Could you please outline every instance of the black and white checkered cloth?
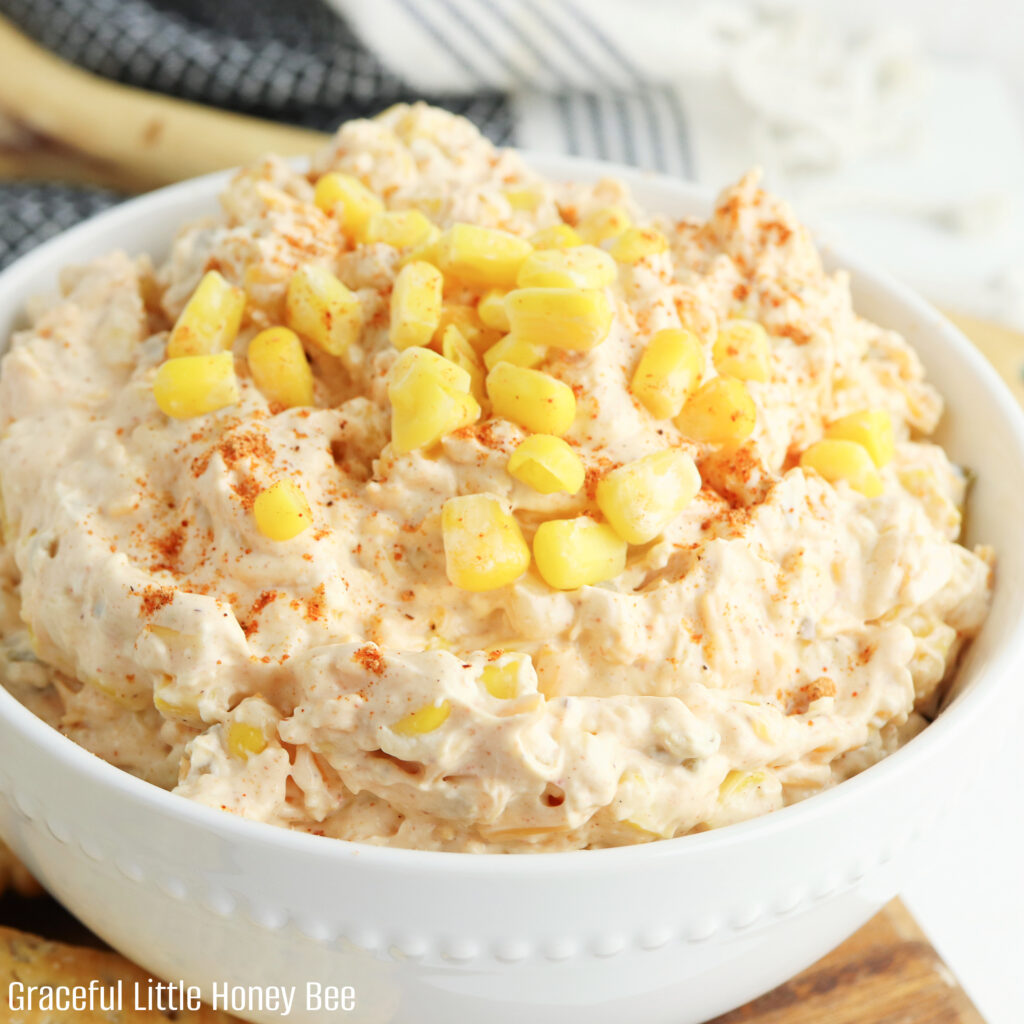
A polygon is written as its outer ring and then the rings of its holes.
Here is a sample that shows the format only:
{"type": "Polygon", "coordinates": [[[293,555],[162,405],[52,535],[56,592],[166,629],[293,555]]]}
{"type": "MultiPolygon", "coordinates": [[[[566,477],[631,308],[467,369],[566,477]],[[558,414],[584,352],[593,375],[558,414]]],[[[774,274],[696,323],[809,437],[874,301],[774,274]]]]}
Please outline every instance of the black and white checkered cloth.
{"type": "Polygon", "coordinates": [[[120,201],[124,196],[107,189],[72,186],[49,183],[29,183],[17,182],[0,184],[0,269],[28,252],[36,246],[64,230],[120,201]]]}
{"type": "MultiPolygon", "coordinates": [[[[352,117],[369,116],[393,103],[420,97],[389,70],[358,40],[341,17],[317,0],[0,0],[0,13],[28,35],[59,56],[94,73],[127,84],[262,117],[327,130],[352,117]]],[[[118,201],[119,195],[108,190],[44,184],[0,185],[0,268],[52,235],[118,201]]],[[[497,143],[512,142],[513,126],[508,99],[502,92],[484,89],[470,96],[432,95],[431,101],[468,116],[497,143]]]]}

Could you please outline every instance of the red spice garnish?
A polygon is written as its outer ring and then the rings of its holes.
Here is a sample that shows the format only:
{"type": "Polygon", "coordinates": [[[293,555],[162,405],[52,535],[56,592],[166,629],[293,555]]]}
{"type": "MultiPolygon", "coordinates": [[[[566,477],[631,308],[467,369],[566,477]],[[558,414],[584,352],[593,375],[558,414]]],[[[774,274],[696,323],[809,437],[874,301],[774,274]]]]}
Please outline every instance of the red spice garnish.
{"type": "Polygon", "coordinates": [[[264,433],[252,431],[235,434],[228,434],[192,462],[191,470],[194,477],[199,477],[205,472],[214,453],[219,453],[227,468],[233,468],[239,460],[246,459],[271,464],[274,460],[274,451],[264,433]]]}
{"type": "Polygon", "coordinates": [[[836,696],[836,687],[832,680],[824,676],[816,679],[810,683],[805,684],[789,694],[786,711],[789,715],[806,713],[811,703],[820,698],[836,696]]]}
{"type": "Polygon", "coordinates": [[[241,627],[247,638],[259,629],[258,618],[263,610],[278,597],[277,592],[272,590],[263,590],[253,603],[245,619],[240,622],[241,627]]]}
{"type": "Polygon", "coordinates": [[[321,619],[325,616],[327,606],[325,594],[325,585],[322,583],[313,590],[313,596],[306,601],[306,618],[310,621],[317,621],[321,619]]]}
{"type": "Polygon", "coordinates": [[[152,541],[156,561],[151,564],[151,570],[158,571],[177,572],[179,559],[186,540],[186,536],[184,528],[188,524],[188,520],[183,520],[180,526],[174,527],[152,541]]]}
{"type": "Polygon", "coordinates": [[[586,467],[585,474],[584,490],[590,500],[596,500],[596,489],[599,482],[605,475],[620,464],[603,456],[597,456],[594,464],[586,467]]]}
{"type": "MultiPolygon", "coordinates": [[[[792,235],[792,229],[786,225],[778,221],[774,221],[760,224],[763,234],[774,233],[777,237],[777,244],[784,245],[788,242],[792,235]]],[[[762,238],[763,242],[767,240],[762,238]]]]}
{"type": "Polygon", "coordinates": [[[452,432],[451,436],[464,440],[474,439],[487,448],[500,451],[505,449],[507,441],[496,428],[494,421],[486,420],[460,428],[452,432]]]}
{"type": "Polygon", "coordinates": [[[175,589],[168,587],[159,587],[149,586],[141,594],[141,613],[143,617],[148,618],[161,608],[171,603],[175,595],[175,589]]]}
{"type": "Polygon", "coordinates": [[[800,345],[806,344],[811,340],[811,336],[809,332],[792,324],[786,324],[780,327],[773,328],[773,334],[790,338],[795,344],[800,345]]]}
{"type": "Polygon", "coordinates": [[[367,671],[375,675],[382,675],[387,667],[383,654],[375,644],[368,643],[354,651],[353,660],[367,671]]]}
{"type": "Polygon", "coordinates": [[[243,507],[246,511],[250,511],[254,505],[255,501],[261,490],[260,486],[253,480],[249,478],[231,482],[231,489],[239,498],[243,507]]]}

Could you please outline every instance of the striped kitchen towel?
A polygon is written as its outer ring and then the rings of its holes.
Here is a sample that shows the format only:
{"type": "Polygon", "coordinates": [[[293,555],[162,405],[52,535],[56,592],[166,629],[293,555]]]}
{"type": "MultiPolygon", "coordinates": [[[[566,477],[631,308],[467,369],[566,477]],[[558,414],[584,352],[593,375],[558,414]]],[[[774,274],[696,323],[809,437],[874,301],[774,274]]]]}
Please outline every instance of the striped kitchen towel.
{"type": "MultiPolygon", "coordinates": [[[[373,114],[393,103],[422,97],[403,77],[390,71],[350,28],[348,22],[322,0],[135,0],[0,0],[0,14],[30,37],[60,57],[98,75],[133,86],[256,116],[331,131],[344,120],[373,114]]],[[[47,238],[122,198],[111,191],[51,183],[0,183],[0,268],[47,238]]],[[[474,120],[497,144],[516,141],[508,95],[482,88],[470,94],[433,94],[428,98],[474,120]]],[[[9,136],[17,143],[17,127],[6,124],[0,113],[0,147],[9,136]]]]}
{"type": "MultiPolygon", "coordinates": [[[[456,0],[140,0],[0,0],[0,13],[54,53],[86,69],[121,82],[251,114],[329,130],[345,119],[372,114],[395,102],[424,98],[470,117],[493,141],[620,162],[718,185],[756,162],[766,166],[778,186],[787,174],[831,168],[900,134],[909,111],[905,46],[884,32],[856,42],[815,18],[808,0],[456,0]]],[[[110,194],[25,185],[0,187],[0,264],[111,199],[110,194]]]]}
{"type": "Polygon", "coordinates": [[[714,20],[706,16],[708,5],[562,0],[330,0],[387,68],[403,75],[412,87],[426,95],[442,92],[466,95],[489,89],[509,96],[518,143],[528,148],[610,159],[692,179],[695,171],[688,115],[678,85],[691,74],[696,60],[705,61],[716,48],[714,20]]]}
{"type": "Polygon", "coordinates": [[[778,175],[825,170],[887,145],[906,132],[920,97],[920,62],[909,38],[896,29],[875,30],[858,36],[843,30],[841,21],[823,19],[807,0],[442,0],[328,0],[384,66],[420,93],[462,95],[492,92],[509,96],[516,141],[527,148],[593,157],[716,184],[760,162],[778,175]]]}

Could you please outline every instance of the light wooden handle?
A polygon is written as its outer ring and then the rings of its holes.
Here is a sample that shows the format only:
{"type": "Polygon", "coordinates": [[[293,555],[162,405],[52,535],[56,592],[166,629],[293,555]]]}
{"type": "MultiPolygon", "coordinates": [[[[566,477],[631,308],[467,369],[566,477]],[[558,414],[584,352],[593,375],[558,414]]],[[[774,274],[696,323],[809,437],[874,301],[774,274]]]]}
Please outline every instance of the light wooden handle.
{"type": "Polygon", "coordinates": [[[327,137],[322,133],[222,111],[111,82],[72,66],[32,42],[5,20],[0,18],[0,110],[40,134],[81,155],[88,162],[106,166],[115,178],[146,189],[247,162],[269,151],[286,156],[308,154],[319,148],[327,137]]]}
{"type": "Polygon", "coordinates": [[[946,312],[947,316],[960,328],[991,362],[1006,382],[1014,395],[1024,406],[1024,333],[999,324],[958,313],[946,312]]]}

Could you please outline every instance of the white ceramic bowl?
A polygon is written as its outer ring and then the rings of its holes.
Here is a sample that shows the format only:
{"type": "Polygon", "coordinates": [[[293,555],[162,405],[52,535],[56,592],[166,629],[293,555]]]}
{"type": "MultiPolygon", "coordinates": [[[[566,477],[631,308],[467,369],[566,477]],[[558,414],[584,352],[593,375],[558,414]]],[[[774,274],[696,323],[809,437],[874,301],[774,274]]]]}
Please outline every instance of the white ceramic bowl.
{"type": "MultiPolygon", "coordinates": [[[[984,764],[1024,661],[1024,535],[1015,512],[1024,489],[1024,417],[991,367],[954,328],[903,288],[844,259],[852,271],[857,306],[865,315],[906,334],[950,405],[940,435],[953,457],[978,472],[970,507],[970,538],[994,544],[1000,557],[995,600],[987,624],[962,663],[955,700],[923,734],[889,758],[839,787],[768,816],[711,832],[638,847],[554,854],[487,856],[386,849],[296,834],[215,812],[149,786],[95,758],[40,722],[0,689],[0,832],[52,893],[99,935],[156,975],[197,985],[297,985],[297,1006],[289,1019],[360,1024],[609,1024],[632,1020],[653,1024],[695,1024],[763,993],[823,955],[884,905],[928,848],[913,844],[939,817],[955,829],[954,809],[984,764]],[[302,1010],[308,982],[356,988],[356,1009],[340,1014],[302,1010]]],[[[39,248],[0,276],[0,339],[10,334],[26,297],[51,285],[59,268],[117,248],[162,254],[177,224],[211,210],[224,177],[215,175],[153,193],[108,212],[39,248]]],[[[590,179],[609,173],[628,179],[646,208],[671,214],[707,212],[708,199],[681,183],[596,164],[537,158],[533,164],[553,177],[590,179]]],[[[280,1020],[278,1014],[255,1012],[252,1021],[280,1020]]]]}

